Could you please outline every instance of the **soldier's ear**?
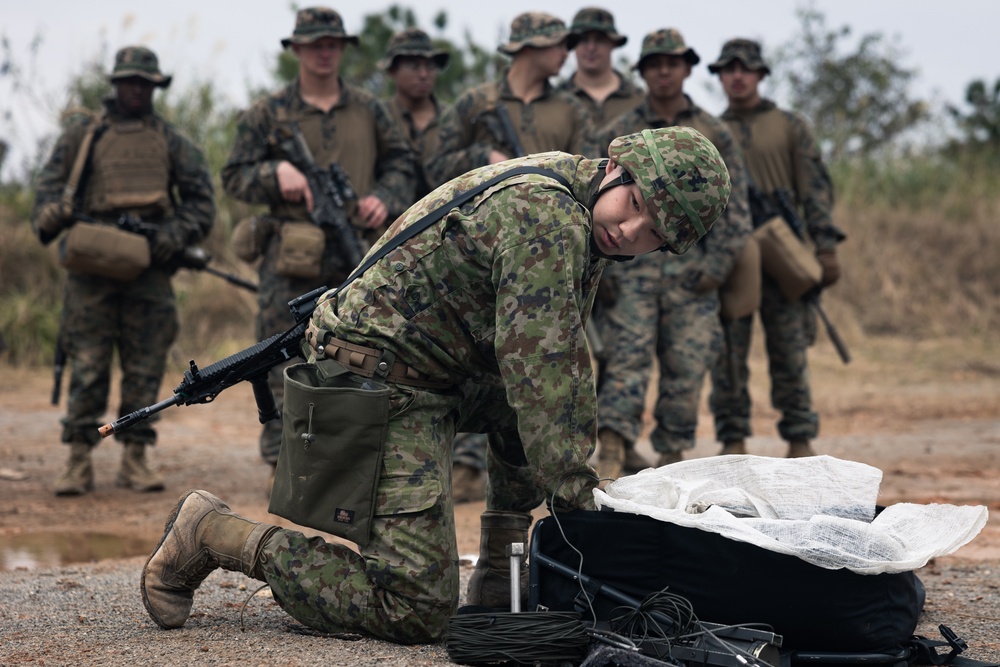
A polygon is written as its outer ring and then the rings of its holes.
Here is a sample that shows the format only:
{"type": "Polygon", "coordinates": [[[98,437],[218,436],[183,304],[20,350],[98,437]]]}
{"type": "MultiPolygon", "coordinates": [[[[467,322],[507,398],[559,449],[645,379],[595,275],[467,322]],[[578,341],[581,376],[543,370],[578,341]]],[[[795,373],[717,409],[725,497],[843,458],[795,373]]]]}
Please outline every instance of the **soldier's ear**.
{"type": "Polygon", "coordinates": [[[605,172],[607,176],[619,165],[612,160],[608,159],[605,166],[605,172]]]}

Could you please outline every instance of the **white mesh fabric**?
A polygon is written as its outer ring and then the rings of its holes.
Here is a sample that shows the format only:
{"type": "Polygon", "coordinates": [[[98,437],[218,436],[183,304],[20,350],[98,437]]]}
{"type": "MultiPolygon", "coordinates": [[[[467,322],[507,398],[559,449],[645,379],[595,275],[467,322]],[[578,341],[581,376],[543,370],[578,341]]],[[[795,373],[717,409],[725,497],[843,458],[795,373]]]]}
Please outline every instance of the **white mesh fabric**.
{"type": "Polygon", "coordinates": [[[950,554],[973,539],[985,524],[989,514],[985,506],[923,505],[904,503],[889,506],[875,518],[875,506],[882,474],[876,467],[826,456],[787,459],[747,456],[722,456],[688,460],[621,478],[594,494],[599,507],[648,516],[682,526],[701,529],[777,552],[792,555],[826,569],[844,568],[863,574],[909,571],[924,566],[931,558],[950,554]]]}

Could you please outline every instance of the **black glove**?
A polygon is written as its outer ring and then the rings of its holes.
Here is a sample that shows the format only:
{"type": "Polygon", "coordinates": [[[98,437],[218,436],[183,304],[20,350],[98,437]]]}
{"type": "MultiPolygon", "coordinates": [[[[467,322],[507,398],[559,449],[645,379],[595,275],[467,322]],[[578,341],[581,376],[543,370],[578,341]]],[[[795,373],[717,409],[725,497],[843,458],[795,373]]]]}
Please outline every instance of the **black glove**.
{"type": "Polygon", "coordinates": [[[170,223],[163,223],[149,239],[151,259],[154,265],[164,265],[168,264],[185,249],[185,245],[176,230],[170,223]]]}
{"type": "Polygon", "coordinates": [[[39,237],[43,244],[47,244],[57,237],[62,230],[72,225],[73,221],[73,217],[64,215],[62,204],[55,202],[50,202],[42,206],[39,210],[35,219],[35,227],[39,237]]]}

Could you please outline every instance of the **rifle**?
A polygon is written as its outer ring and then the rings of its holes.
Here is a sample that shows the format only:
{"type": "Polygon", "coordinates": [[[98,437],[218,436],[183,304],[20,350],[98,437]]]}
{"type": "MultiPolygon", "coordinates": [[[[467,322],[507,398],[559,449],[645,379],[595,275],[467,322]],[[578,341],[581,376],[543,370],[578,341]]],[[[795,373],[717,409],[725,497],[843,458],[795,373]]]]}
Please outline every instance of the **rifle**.
{"type": "Polygon", "coordinates": [[[291,123],[291,132],[283,137],[279,144],[280,149],[286,154],[289,160],[306,178],[313,198],[314,206],[309,215],[312,222],[320,227],[328,226],[333,229],[352,266],[360,264],[365,254],[353,227],[349,222],[346,212],[346,201],[356,200],[357,196],[346,173],[338,163],[332,163],[325,170],[317,165],[297,123],[291,123]]]}
{"type": "Polygon", "coordinates": [[[67,360],[67,356],[62,341],[62,327],[57,334],[53,371],[53,387],[51,397],[51,405],[58,405],[61,392],[62,377],[67,360]]]}
{"type": "Polygon", "coordinates": [[[494,109],[480,114],[477,118],[498,143],[511,149],[513,153],[510,158],[522,157],[526,154],[520,141],[519,136],[507,111],[501,100],[498,100],[494,109]]]}
{"type": "Polygon", "coordinates": [[[319,297],[328,289],[324,286],[297,297],[288,303],[295,325],[286,331],[275,335],[202,369],[192,359],[183,379],[168,399],[140,409],[99,428],[102,437],[106,437],[129,428],[172,406],[210,403],[224,390],[243,381],[251,382],[261,424],[281,417],[267,382],[268,372],[276,366],[297,357],[303,357],[302,346],[308,320],[317,305],[319,297]]]}
{"type": "MultiPolygon", "coordinates": [[[[806,237],[805,225],[798,213],[790,194],[786,188],[776,188],[772,194],[774,204],[751,184],[749,194],[752,218],[755,227],[778,215],[786,222],[800,241],[804,241],[806,237]],[[764,218],[759,220],[758,215],[764,218]]],[[[808,292],[803,298],[815,311],[820,318],[829,337],[843,363],[847,364],[852,360],[849,350],[825,312],[820,302],[821,288],[817,286],[808,292]]]]}
{"type": "Polygon", "coordinates": [[[179,268],[206,272],[221,278],[232,284],[252,292],[258,292],[258,286],[254,283],[237,276],[209,266],[212,257],[202,247],[187,247],[179,257],[179,268]]]}

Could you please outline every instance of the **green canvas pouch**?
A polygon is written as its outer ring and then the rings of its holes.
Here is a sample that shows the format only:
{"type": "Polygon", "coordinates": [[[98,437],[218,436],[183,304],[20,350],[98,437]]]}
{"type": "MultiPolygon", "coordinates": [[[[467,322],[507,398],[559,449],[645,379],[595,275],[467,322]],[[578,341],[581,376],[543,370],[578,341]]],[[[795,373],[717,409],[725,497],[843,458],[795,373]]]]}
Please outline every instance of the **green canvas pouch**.
{"type": "Polygon", "coordinates": [[[354,374],[346,367],[332,360],[321,360],[315,363],[300,363],[284,369],[283,434],[268,511],[295,523],[347,539],[363,547],[369,542],[389,418],[390,390],[386,385],[354,374]]]}

